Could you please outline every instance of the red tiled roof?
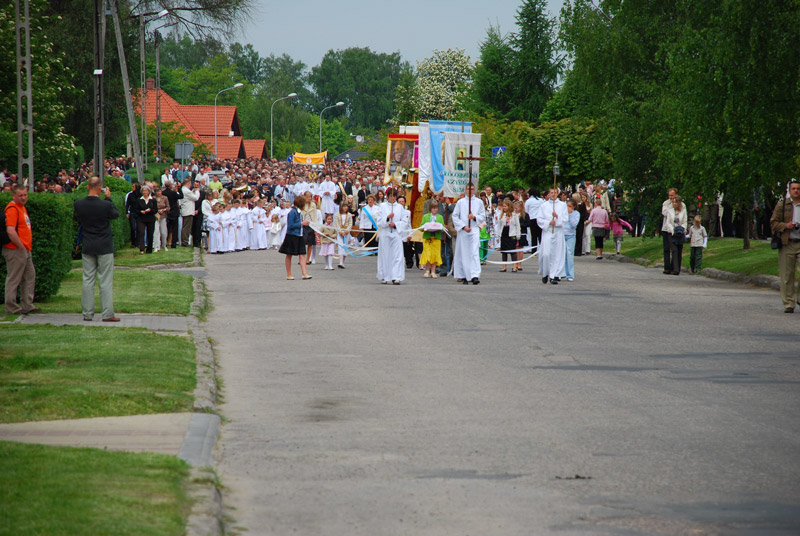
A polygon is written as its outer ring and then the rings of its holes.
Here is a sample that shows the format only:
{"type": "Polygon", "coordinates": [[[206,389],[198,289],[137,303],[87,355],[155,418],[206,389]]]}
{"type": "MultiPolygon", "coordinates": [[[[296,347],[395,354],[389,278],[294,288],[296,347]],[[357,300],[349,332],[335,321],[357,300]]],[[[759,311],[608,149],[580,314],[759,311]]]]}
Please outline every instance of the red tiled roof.
{"type": "MultiPolygon", "coordinates": [[[[181,105],[180,110],[197,133],[201,135],[214,135],[215,127],[215,107],[212,105],[181,105]]],[[[238,120],[237,109],[235,106],[223,106],[221,105],[216,107],[216,126],[217,136],[228,136],[229,132],[233,131],[235,136],[241,136],[241,131],[238,120]]]]}
{"type": "MultiPolygon", "coordinates": [[[[195,139],[200,134],[183,112],[183,106],[179,104],[164,91],[161,89],[161,116],[162,122],[176,122],[182,125],[195,139]]],[[[157,92],[153,89],[146,91],[147,104],[146,108],[147,112],[147,120],[148,124],[155,124],[156,118],[157,92]]],[[[135,89],[136,94],[134,98],[135,112],[141,115],[139,104],[139,94],[140,88],[135,89]]],[[[213,135],[213,127],[210,133],[213,135]]],[[[213,115],[212,117],[212,126],[213,124],[213,115]]]]}
{"type": "MultiPolygon", "coordinates": [[[[217,152],[217,158],[226,159],[232,159],[245,158],[245,151],[241,136],[236,136],[230,137],[226,135],[222,136],[218,135],[216,138],[217,152]]],[[[211,152],[214,153],[215,143],[215,138],[213,134],[207,136],[199,135],[199,140],[210,148],[211,152]]]]}
{"type": "Polygon", "coordinates": [[[267,157],[265,149],[265,140],[243,140],[243,142],[246,158],[256,158],[261,159],[267,157]]]}

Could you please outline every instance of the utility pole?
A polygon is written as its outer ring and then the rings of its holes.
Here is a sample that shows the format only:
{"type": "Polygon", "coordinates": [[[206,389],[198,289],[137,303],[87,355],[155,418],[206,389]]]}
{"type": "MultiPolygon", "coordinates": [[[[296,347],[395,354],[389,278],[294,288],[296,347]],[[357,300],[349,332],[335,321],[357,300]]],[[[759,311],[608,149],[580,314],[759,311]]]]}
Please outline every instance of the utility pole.
{"type": "Polygon", "coordinates": [[[140,38],[140,82],[141,80],[140,97],[141,127],[142,145],[142,151],[144,155],[144,160],[141,164],[146,171],[149,164],[147,163],[149,153],[147,139],[147,125],[146,121],[147,113],[147,98],[146,75],[146,60],[145,37],[145,26],[144,15],[139,14],[140,38]]]}
{"type": "Polygon", "coordinates": [[[136,127],[131,93],[124,47],[122,39],[118,10],[117,0],[112,0],[110,4],[116,39],[119,59],[123,83],[124,94],[133,149],[136,165],[137,180],[141,185],[144,181],[141,154],[138,135],[136,127]]]}
{"type": "Polygon", "coordinates": [[[156,60],[156,78],[155,82],[156,98],[156,160],[159,164],[163,162],[162,153],[161,120],[161,94],[160,71],[160,44],[161,36],[157,29],[154,32],[156,60]]]}
{"type": "Polygon", "coordinates": [[[95,124],[94,133],[93,168],[93,175],[104,179],[105,172],[104,167],[104,113],[103,78],[105,43],[106,29],[104,0],[94,0],[93,26],[94,40],[94,69],[93,73],[94,87],[94,120],[95,124]]]}
{"type": "Polygon", "coordinates": [[[30,38],[29,0],[23,0],[23,12],[21,16],[20,0],[15,0],[16,21],[15,25],[16,43],[16,53],[17,105],[18,171],[17,178],[18,184],[23,184],[25,167],[29,181],[29,191],[33,192],[34,184],[34,174],[33,115],[32,80],[30,38]]]}

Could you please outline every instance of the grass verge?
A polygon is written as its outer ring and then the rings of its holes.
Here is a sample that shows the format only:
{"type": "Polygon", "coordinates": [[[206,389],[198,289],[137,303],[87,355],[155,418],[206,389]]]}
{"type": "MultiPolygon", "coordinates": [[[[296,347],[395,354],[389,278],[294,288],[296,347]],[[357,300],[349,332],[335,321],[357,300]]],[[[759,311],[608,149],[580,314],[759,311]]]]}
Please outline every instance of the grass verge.
{"type": "Polygon", "coordinates": [[[3,511],[0,535],[35,535],[68,534],[76,536],[105,534],[182,535],[191,506],[185,490],[189,469],[186,463],[176,457],[157,454],[116,452],[85,448],[55,447],[0,441],[0,503],[3,511]]]}
{"type": "MultiPolygon", "coordinates": [[[[117,252],[114,258],[115,266],[134,267],[142,267],[163,264],[184,264],[194,261],[193,248],[185,248],[180,247],[173,248],[168,251],[161,250],[150,254],[140,255],[138,248],[125,248],[117,252]]],[[[72,261],[73,268],[82,268],[82,263],[81,258],[72,261]]]]}
{"type": "MultiPolygon", "coordinates": [[[[148,313],[188,315],[194,296],[191,276],[171,271],[149,270],[122,270],[114,272],[114,313],[148,313]]],[[[72,270],[63,279],[57,295],[38,305],[47,313],[81,313],[82,270],[72,270]]],[[[99,290],[95,289],[95,312],[100,312],[99,290]]]]}
{"type": "MultiPolygon", "coordinates": [[[[743,240],[732,238],[718,238],[708,240],[708,247],[703,251],[702,268],[713,268],[746,275],[778,275],[778,261],[776,252],[770,249],[770,242],[751,240],[751,249],[743,251],[743,240]]],[[[661,238],[632,238],[626,237],[622,244],[621,253],[629,257],[638,258],[644,258],[654,263],[663,263],[663,246],[661,238]]],[[[682,265],[685,269],[689,270],[690,248],[688,243],[683,247],[682,265]]]]}
{"type": "Polygon", "coordinates": [[[191,340],[183,337],[157,334],[141,329],[13,324],[2,328],[3,343],[0,356],[0,422],[13,422],[191,411],[196,380],[195,348],[191,340]]]}

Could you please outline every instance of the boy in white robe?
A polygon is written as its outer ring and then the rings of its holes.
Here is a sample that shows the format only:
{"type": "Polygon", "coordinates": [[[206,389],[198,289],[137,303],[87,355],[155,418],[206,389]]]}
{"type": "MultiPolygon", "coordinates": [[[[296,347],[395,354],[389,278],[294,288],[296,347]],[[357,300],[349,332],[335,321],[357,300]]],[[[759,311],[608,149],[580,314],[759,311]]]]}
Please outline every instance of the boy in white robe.
{"type": "Polygon", "coordinates": [[[553,189],[539,208],[536,220],[539,227],[542,231],[538,254],[538,273],[543,275],[542,281],[545,285],[548,281],[557,285],[561,277],[565,277],[565,257],[566,248],[563,225],[568,220],[568,210],[566,204],[558,199],[558,189],[553,189]]]}
{"type": "Polygon", "coordinates": [[[472,282],[474,286],[480,283],[481,268],[479,251],[480,245],[480,229],[485,223],[486,216],[483,201],[474,196],[474,184],[468,183],[466,196],[458,200],[453,211],[452,218],[453,224],[457,232],[453,269],[454,277],[458,280],[462,280],[464,285],[472,282]]]}
{"type": "Polygon", "coordinates": [[[235,215],[233,211],[233,204],[226,206],[221,218],[221,222],[223,227],[223,246],[221,251],[226,252],[231,252],[235,251],[235,215]]]}
{"type": "Polygon", "coordinates": [[[390,190],[387,196],[388,200],[379,215],[377,223],[381,232],[377,260],[377,279],[386,285],[389,281],[398,286],[405,277],[405,264],[403,242],[407,236],[407,232],[410,228],[409,214],[395,198],[394,191],[390,190]]]}

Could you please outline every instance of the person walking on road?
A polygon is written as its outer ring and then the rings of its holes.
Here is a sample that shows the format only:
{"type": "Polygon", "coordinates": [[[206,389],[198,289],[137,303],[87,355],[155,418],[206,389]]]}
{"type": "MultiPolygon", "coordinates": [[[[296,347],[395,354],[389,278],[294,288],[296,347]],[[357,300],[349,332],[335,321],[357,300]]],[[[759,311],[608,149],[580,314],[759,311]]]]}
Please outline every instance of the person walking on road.
{"type": "Polygon", "coordinates": [[[32,259],[32,232],[31,221],[25,206],[28,199],[28,191],[24,185],[16,184],[12,188],[12,201],[5,207],[6,231],[11,241],[3,246],[2,253],[7,265],[7,275],[5,285],[5,306],[8,314],[28,314],[42,311],[33,305],[36,274],[32,259]],[[17,292],[19,288],[20,303],[17,302],[17,292]]]}
{"type": "Polygon", "coordinates": [[[83,244],[82,253],[83,281],[81,299],[82,313],[85,321],[93,321],[95,300],[94,295],[95,279],[99,284],[103,322],[119,322],[119,318],[115,316],[113,308],[113,291],[114,249],[113,236],[110,221],[119,217],[119,213],[111,198],[110,188],[103,189],[100,177],[91,177],[88,182],[88,196],[74,202],[74,217],[83,228],[83,244]],[[104,196],[104,200],[100,199],[101,189],[104,196]]]}
{"type": "Polygon", "coordinates": [[[800,259],[800,182],[793,178],[789,184],[789,196],[778,203],[774,210],[770,221],[772,232],[780,236],[781,246],[778,252],[781,295],[785,313],[794,313],[795,303],[800,304],[800,290],[795,293],[794,286],[798,263],[800,259]]]}

